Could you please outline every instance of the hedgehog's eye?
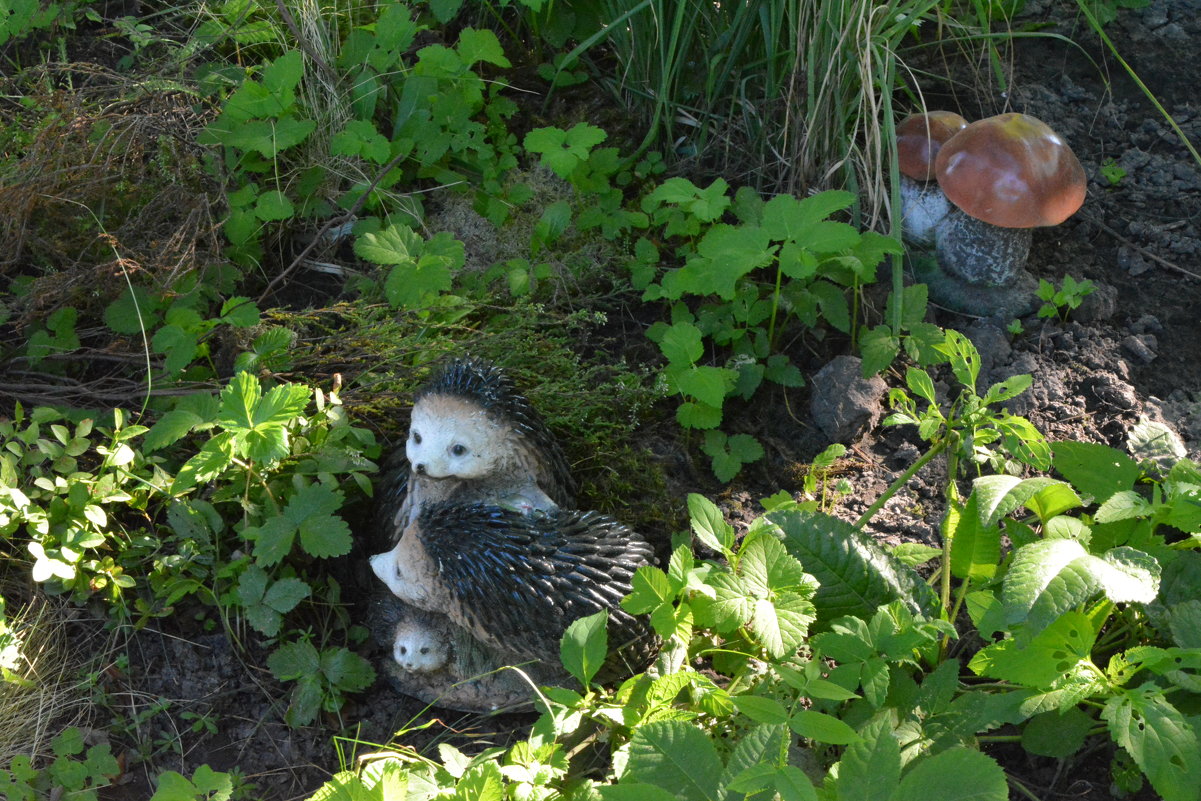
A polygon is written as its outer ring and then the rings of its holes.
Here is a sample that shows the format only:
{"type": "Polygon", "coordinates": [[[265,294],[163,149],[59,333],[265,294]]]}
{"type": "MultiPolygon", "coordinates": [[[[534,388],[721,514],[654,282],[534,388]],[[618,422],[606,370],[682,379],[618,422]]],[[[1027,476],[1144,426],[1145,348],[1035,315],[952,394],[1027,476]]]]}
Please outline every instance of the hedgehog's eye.
{"type": "Polygon", "coordinates": [[[402,645],[400,646],[399,647],[399,653],[403,655],[407,654],[407,647],[403,645],[402,645]]]}
{"type": "Polygon", "coordinates": [[[466,454],[467,450],[466,446],[459,444],[455,444],[451,449],[451,453],[455,456],[462,456],[466,454]]]}
{"type": "Polygon", "coordinates": [[[429,653],[429,647],[423,647],[420,649],[420,653],[424,655],[429,653]]]}
{"type": "Polygon", "coordinates": [[[415,444],[420,445],[422,441],[422,437],[421,437],[420,433],[415,430],[411,432],[411,436],[415,444]]]}

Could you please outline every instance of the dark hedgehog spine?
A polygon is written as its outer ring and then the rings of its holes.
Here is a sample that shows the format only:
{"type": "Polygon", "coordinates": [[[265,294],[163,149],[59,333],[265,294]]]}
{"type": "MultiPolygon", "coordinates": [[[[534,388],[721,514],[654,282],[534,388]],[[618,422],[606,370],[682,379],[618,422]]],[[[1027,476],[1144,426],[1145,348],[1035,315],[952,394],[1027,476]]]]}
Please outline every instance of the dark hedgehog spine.
{"type": "Polygon", "coordinates": [[[452,617],[491,643],[546,661],[557,660],[559,640],[572,621],[605,609],[609,611],[609,639],[615,646],[630,643],[649,654],[654,651],[654,638],[645,619],[633,617],[620,608],[620,600],[631,591],[633,572],[653,561],[653,552],[646,540],[618,522],[600,513],[556,510],[543,514],[528,515],[494,506],[438,504],[423,510],[417,522],[421,540],[453,600],[452,617]]]}

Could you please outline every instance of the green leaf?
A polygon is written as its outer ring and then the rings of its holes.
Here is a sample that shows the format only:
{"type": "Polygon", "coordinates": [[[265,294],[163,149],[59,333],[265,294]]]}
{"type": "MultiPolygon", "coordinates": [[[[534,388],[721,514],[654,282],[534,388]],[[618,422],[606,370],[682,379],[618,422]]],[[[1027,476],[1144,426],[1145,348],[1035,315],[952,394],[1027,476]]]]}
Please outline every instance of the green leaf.
{"type": "Polygon", "coordinates": [[[105,308],[104,315],[105,324],[116,333],[128,335],[138,334],[145,329],[152,329],[157,320],[157,304],[146,290],[141,287],[135,286],[127,289],[120,297],[105,308]]]}
{"type": "Polygon", "coordinates": [[[1007,639],[984,648],[975,655],[970,663],[971,669],[981,675],[1014,683],[1040,690],[1050,688],[1062,677],[1072,672],[1080,663],[1089,661],[1096,634],[1089,619],[1079,612],[1069,611],[1059,617],[1030,640],[1024,648],[1017,640],[1007,639]]]}
{"type": "Polygon", "coordinates": [[[790,715],[784,705],[774,699],[760,696],[748,695],[733,696],[733,703],[739,712],[757,723],[774,725],[787,723],[790,715]]]}
{"type": "Polygon", "coordinates": [[[659,347],[671,365],[685,366],[694,364],[704,354],[701,331],[694,325],[686,322],[679,322],[672,325],[663,335],[659,342],[659,347]]]}
{"type": "Polygon", "coordinates": [[[234,127],[224,139],[225,144],[249,151],[256,151],[265,158],[272,159],[279,153],[304,141],[316,129],[316,122],[312,120],[299,120],[286,115],[276,120],[254,120],[243,122],[234,127]]]}
{"type": "Polygon", "coordinates": [[[292,218],[295,214],[295,208],[290,199],[281,190],[272,190],[263,193],[257,198],[254,209],[255,216],[259,219],[265,221],[278,221],[292,218]]]}
{"type": "Polygon", "coordinates": [[[1094,517],[1095,521],[1102,524],[1148,516],[1151,511],[1151,504],[1134,490],[1123,490],[1111,494],[1098,509],[1094,517]]]}
{"type": "Polygon", "coordinates": [[[460,33],[458,42],[456,47],[465,66],[471,66],[482,61],[501,67],[510,67],[511,63],[505,56],[495,33],[487,29],[464,28],[460,33]]]}
{"type": "Polygon", "coordinates": [[[885,801],[891,797],[900,779],[901,765],[899,744],[884,716],[879,716],[861,730],[861,739],[847,746],[840,762],[837,779],[838,801],[885,801]]]}
{"type": "Polygon", "coordinates": [[[282,681],[292,680],[306,676],[316,676],[320,669],[320,657],[313,645],[307,642],[297,641],[286,643],[268,656],[267,664],[269,669],[276,678],[282,681]]]}
{"type": "Polygon", "coordinates": [[[367,660],[344,647],[324,649],[320,655],[319,663],[321,672],[330,685],[343,692],[355,692],[365,689],[371,685],[375,678],[375,672],[367,660]]]}
{"type": "Polygon", "coordinates": [[[698,244],[697,255],[689,260],[675,275],[686,292],[697,295],[716,295],[728,301],[733,299],[737,282],[744,276],[755,269],[769,264],[774,256],[768,237],[760,228],[749,226],[737,227],[719,223],[709,229],[698,244]]]}
{"type": "Polygon", "coordinates": [[[973,494],[978,496],[978,504],[979,518],[982,525],[995,525],[1001,519],[1027,504],[1029,500],[1049,486],[1063,483],[1047,477],[1038,477],[1023,479],[1009,475],[999,474],[980,477],[973,482],[973,494]]]}
{"type": "Polygon", "coordinates": [[[725,521],[718,507],[702,495],[690,493],[687,498],[687,504],[690,516],[692,530],[696,536],[705,546],[718,553],[726,554],[733,545],[735,534],[732,526],[725,521]]]}
{"type": "Polygon", "coordinates": [[[600,612],[575,620],[568,627],[561,639],[560,646],[560,658],[563,665],[571,675],[577,679],[583,687],[587,688],[602,666],[607,655],[608,645],[607,634],[608,610],[602,608],[600,612]]]}
{"type": "Polygon", "coordinates": [[[1196,801],[1201,795],[1201,784],[1196,780],[1201,774],[1201,749],[1196,730],[1163,695],[1161,689],[1149,683],[1137,689],[1123,691],[1108,700],[1102,713],[1114,740],[1128,752],[1145,774],[1158,794],[1166,801],[1196,801]]]}
{"type": "Polygon", "coordinates": [[[222,304],[219,317],[224,322],[236,327],[247,328],[260,324],[260,312],[257,306],[250,298],[242,297],[231,297],[222,304]]]}
{"type": "Polygon", "coordinates": [[[720,786],[723,771],[722,761],[710,739],[692,724],[676,720],[663,720],[649,723],[635,729],[629,744],[629,757],[624,778],[669,789],[676,798],[688,801],[717,801],[722,798],[720,786]]]}
{"type": "Polygon", "coordinates": [[[683,370],[670,370],[669,375],[681,393],[713,407],[720,408],[733,386],[736,374],[730,369],[696,365],[683,370]]]}
{"type": "Polygon", "coordinates": [[[1095,724],[1095,720],[1077,707],[1071,707],[1062,712],[1052,711],[1042,713],[1031,718],[1022,729],[1021,743],[1024,749],[1033,754],[1056,758],[1066,758],[1079,750],[1095,724]]]}
{"type": "Polygon", "coordinates": [[[142,449],[144,453],[149,453],[175,443],[190,432],[195,427],[205,421],[198,415],[187,410],[177,409],[165,413],[149,430],[142,441],[142,449]]]}
{"type": "Polygon", "coordinates": [[[414,264],[417,256],[421,251],[422,239],[412,228],[402,224],[393,224],[381,231],[363,233],[354,242],[354,251],[357,256],[377,264],[385,265],[414,264]]]}
{"type": "Polygon", "coordinates": [[[957,578],[981,581],[991,579],[995,574],[1000,561],[1001,533],[999,526],[982,522],[978,507],[978,495],[974,491],[966,503],[960,515],[951,540],[951,571],[957,578]]]}
{"type": "Polygon", "coordinates": [[[893,336],[890,328],[885,325],[880,325],[870,329],[864,327],[860,329],[859,340],[860,354],[862,361],[862,369],[864,377],[869,377],[880,373],[890,365],[899,353],[900,341],[897,337],[893,336]]]}
{"type": "Polygon", "coordinates": [[[812,602],[819,611],[819,621],[831,621],[847,614],[869,619],[879,607],[899,599],[912,611],[928,617],[936,617],[938,602],[934,592],[918,573],[894,557],[872,538],[846,522],[828,515],[796,510],[769,513],[768,519],[782,529],[786,548],[820,584],[812,602]]]}
{"type": "Polygon", "coordinates": [[[1009,794],[1004,772],[993,759],[978,751],[962,747],[955,747],[920,760],[909,769],[897,787],[891,801],[1007,801],[1009,794]]]}
{"type": "Polygon", "coordinates": [[[528,132],[522,144],[527,151],[541,154],[543,163],[560,177],[566,180],[570,178],[575,169],[588,158],[590,150],[605,139],[607,135],[601,128],[584,123],[579,123],[568,131],[552,127],[538,128],[528,132]]]}
{"type": "Polygon", "coordinates": [[[1160,572],[1158,562],[1146,554],[1128,547],[1113,548],[1100,557],[1089,554],[1079,541],[1065,539],[1050,539],[1024,545],[1016,551],[1004,581],[1002,596],[1009,624],[1024,622],[1023,637],[1038,632],[1062,613],[1090,599],[1100,590],[1114,603],[1151,602],[1158,592],[1160,572]]]}
{"type": "Polygon", "coordinates": [[[799,735],[817,742],[838,745],[846,745],[859,742],[861,738],[848,724],[836,717],[812,710],[800,710],[795,713],[789,721],[790,728],[799,735]]]}

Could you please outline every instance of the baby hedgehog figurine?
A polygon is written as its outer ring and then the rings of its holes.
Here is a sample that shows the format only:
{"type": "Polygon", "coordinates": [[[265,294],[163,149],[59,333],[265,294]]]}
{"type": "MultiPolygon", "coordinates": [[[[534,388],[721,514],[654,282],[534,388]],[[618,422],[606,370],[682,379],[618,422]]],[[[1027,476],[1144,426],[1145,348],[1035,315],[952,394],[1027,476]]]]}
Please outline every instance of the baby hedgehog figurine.
{"type": "MultiPolygon", "coordinates": [[[[647,541],[619,523],[599,513],[556,509],[528,514],[494,505],[442,503],[425,506],[392,551],[371,558],[374,572],[400,600],[424,610],[443,612],[455,626],[461,627],[485,645],[530,660],[557,665],[560,639],[573,620],[608,609],[611,651],[628,666],[638,669],[653,657],[657,642],[645,619],[633,617],[620,608],[620,600],[631,591],[631,580],[638,567],[651,564],[654,552],[647,541]]],[[[406,650],[411,650],[412,632],[407,632],[406,650]]]]}
{"type": "Polygon", "coordinates": [[[486,502],[526,512],[573,506],[574,485],[564,453],[537,413],[501,369],[470,357],[452,360],[416,393],[406,448],[408,472],[400,476],[389,500],[394,511],[390,526],[394,543],[426,504],[448,501],[469,503],[486,502]]]}

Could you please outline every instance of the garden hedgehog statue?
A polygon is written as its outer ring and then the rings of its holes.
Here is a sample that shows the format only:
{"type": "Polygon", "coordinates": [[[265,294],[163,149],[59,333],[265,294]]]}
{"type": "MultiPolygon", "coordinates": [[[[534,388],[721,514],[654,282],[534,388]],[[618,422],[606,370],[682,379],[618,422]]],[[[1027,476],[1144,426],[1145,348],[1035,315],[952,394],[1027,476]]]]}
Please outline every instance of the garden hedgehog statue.
{"type": "Polygon", "coordinates": [[[563,452],[535,411],[500,369],[470,358],[453,360],[416,393],[404,463],[383,494],[379,519],[393,548],[372,558],[371,567],[394,594],[376,599],[372,609],[373,631],[392,654],[383,671],[400,691],[432,703],[476,712],[511,706],[530,700],[530,683],[504,666],[519,665],[534,684],[562,684],[569,678],[559,665],[558,641],[571,620],[608,608],[613,670],[641,668],[655,649],[649,629],[617,606],[638,566],[649,563],[651,551],[645,540],[600,514],[564,511],[573,504],[574,487],[563,452]]]}
{"type": "Polygon", "coordinates": [[[376,574],[400,600],[421,609],[441,612],[485,645],[525,658],[553,664],[558,662],[560,637],[573,620],[608,609],[610,644],[629,662],[645,662],[641,655],[653,653],[654,640],[644,620],[630,616],[620,608],[620,600],[631,591],[631,579],[638,567],[652,563],[653,550],[647,541],[616,521],[598,513],[561,510],[525,514],[511,509],[483,504],[464,505],[442,502],[424,508],[392,551],[372,557],[371,564],[376,574]]]}
{"type": "Polygon", "coordinates": [[[474,358],[454,359],[416,393],[405,453],[408,465],[404,465],[386,502],[395,510],[390,524],[394,543],[425,505],[444,501],[492,503],[525,512],[573,506],[574,486],[565,455],[539,416],[502,370],[474,358]]]}

